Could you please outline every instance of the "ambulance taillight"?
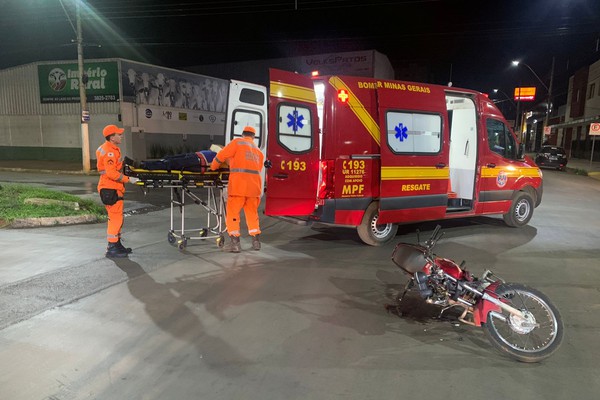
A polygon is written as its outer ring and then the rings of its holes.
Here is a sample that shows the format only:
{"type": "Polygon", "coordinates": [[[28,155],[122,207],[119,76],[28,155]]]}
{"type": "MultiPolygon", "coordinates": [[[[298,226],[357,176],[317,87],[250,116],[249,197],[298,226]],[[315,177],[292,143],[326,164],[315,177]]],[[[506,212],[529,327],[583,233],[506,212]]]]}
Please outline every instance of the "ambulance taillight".
{"type": "MultiPolygon", "coordinates": [[[[334,197],[334,160],[325,160],[320,162],[320,174],[319,172],[320,180],[318,190],[318,200],[329,199],[334,197]]],[[[319,203],[322,205],[322,202],[319,203]]]]}

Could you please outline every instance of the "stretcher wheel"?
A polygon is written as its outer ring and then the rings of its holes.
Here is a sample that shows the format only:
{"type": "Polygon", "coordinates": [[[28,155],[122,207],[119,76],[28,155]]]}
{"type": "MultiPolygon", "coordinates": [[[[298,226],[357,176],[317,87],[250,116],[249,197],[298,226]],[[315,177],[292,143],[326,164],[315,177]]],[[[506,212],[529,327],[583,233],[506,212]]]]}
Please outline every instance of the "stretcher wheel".
{"type": "Polygon", "coordinates": [[[168,232],[167,239],[169,244],[174,245],[175,245],[176,241],[176,239],[173,233],[174,232],[168,232]]]}
{"type": "Polygon", "coordinates": [[[201,237],[207,237],[208,235],[208,229],[204,229],[204,228],[199,231],[200,238],[201,237]]]}
{"type": "Polygon", "coordinates": [[[187,240],[185,239],[183,239],[178,241],[178,248],[179,250],[183,250],[185,249],[187,245],[187,240]]]}
{"type": "Polygon", "coordinates": [[[216,240],[216,241],[218,247],[223,247],[225,243],[225,239],[223,235],[219,235],[219,236],[216,240]]]}

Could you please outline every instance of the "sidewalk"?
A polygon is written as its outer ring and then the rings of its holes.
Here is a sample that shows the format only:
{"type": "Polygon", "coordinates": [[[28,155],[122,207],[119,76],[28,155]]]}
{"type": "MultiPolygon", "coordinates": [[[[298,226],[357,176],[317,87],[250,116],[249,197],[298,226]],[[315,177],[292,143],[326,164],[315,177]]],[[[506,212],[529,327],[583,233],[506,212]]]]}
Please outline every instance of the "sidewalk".
{"type": "MultiPolygon", "coordinates": [[[[21,172],[30,171],[51,173],[72,174],[83,174],[82,169],[82,164],[78,162],[56,161],[40,160],[0,160],[0,171],[10,171],[21,172]]],[[[93,165],[90,175],[97,175],[97,171],[95,169],[95,165],[93,165]]]]}
{"type": "MultiPolygon", "coordinates": [[[[571,172],[575,172],[577,170],[582,171],[586,171],[589,177],[600,180],[600,160],[595,160],[592,162],[588,159],[572,158],[568,160],[567,166],[567,170],[571,172]]],[[[527,153],[527,155],[533,159],[535,159],[535,153],[527,153]]]]}

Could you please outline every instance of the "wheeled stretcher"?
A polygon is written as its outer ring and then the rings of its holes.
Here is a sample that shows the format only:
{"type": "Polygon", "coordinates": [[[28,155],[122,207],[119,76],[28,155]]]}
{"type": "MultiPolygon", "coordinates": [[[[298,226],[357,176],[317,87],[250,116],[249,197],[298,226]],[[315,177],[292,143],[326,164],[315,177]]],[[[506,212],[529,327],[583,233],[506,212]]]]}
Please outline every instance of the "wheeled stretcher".
{"type": "Polygon", "coordinates": [[[208,240],[215,239],[217,246],[223,247],[226,230],[225,218],[226,200],[226,191],[229,178],[229,169],[221,169],[214,171],[204,168],[199,171],[173,170],[152,170],[136,168],[131,160],[125,159],[124,175],[136,177],[140,180],[135,184],[142,188],[145,194],[150,189],[170,188],[170,228],[167,236],[168,242],[182,250],[187,246],[189,240],[208,240]],[[188,204],[195,204],[201,206],[206,212],[206,225],[190,229],[186,229],[185,220],[186,216],[185,209],[188,204]],[[177,224],[175,208],[179,209],[180,220],[177,224]],[[201,191],[205,191],[205,200],[201,195],[201,191]],[[192,202],[186,203],[186,198],[192,202]]]}

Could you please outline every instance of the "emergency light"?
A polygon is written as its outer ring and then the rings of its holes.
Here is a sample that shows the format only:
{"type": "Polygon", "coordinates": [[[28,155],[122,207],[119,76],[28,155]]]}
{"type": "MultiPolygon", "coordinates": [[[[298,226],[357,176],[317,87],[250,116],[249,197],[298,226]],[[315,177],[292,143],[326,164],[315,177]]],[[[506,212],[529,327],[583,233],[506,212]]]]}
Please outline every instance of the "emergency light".
{"type": "Polygon", "coordinates": [[[339,89],[338,92],[338,96],[337,94],[338,100],[342,103],[347,103],[349,99],[349,95],[346,89],[339,89]]]}

